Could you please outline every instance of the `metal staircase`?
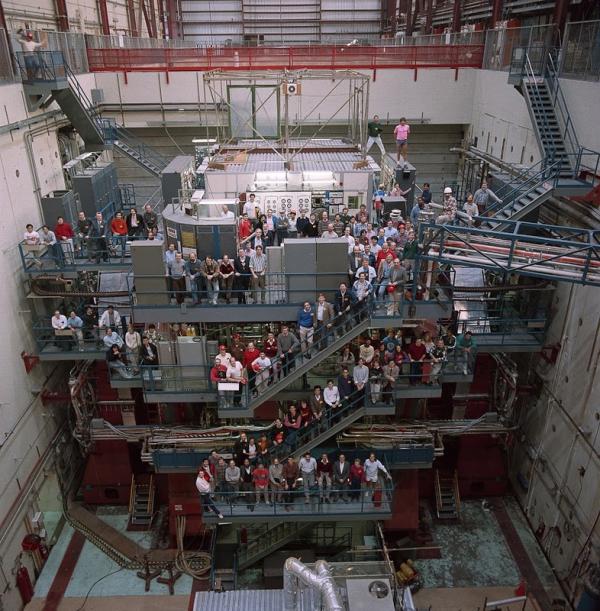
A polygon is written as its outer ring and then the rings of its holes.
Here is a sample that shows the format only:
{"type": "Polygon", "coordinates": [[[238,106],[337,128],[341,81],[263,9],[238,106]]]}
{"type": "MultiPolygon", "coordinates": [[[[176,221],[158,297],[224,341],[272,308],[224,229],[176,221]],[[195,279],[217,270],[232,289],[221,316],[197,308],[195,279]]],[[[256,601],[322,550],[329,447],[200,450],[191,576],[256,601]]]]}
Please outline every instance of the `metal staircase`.
{"type": "Polygon", "coordinates": [[[247,568],[265,557],[281,548],[285,545],[299,538],[304,532],[314,527],[314,523],[309,522],[289,521],[282,521],[266,525],[266,527],[259,530],[258,536],[239,549],[237,553],[237,563],[238,569],[242,569],[247,568]]]}
{"type": "Polygon", "coordinates": [[[129,512],[130,518],[130,526],[143,527],[150,530],[154,515],[154,507],[155,489],[152,474],[147,482],[137,482],[134,475],[132,475],[130,494],[129,512]]]}
{"type": "Polygon", "coordinates": [[[460,520],[460,496],[458,484],[458,478],[456,470],[452,475],[440,475],[439,470],[435,469],[435,476],[436,514],[439,520],[460,520]]]}
{"type": "Polygon", "coordinates": [[[30,109],[48,106],[53,99],[57,102],[83,140],[87,151],[97,151],[112,147],[116,148],[154,176],[160,176],[161,171],[167,166],[168,160],[120,125],[113,121],[102,119],[99,115],[97,108],[88,97],[60,51],[45,52],[40,51],[32,53],[17,53],[16,58],[30,109]]]}
{"type": "MultiPolygon", "coordinates": [[[[251,416],[254,409],[284,390],[293,382],[317,366],[325,359],[342,348],[346,344],[370,327],[370,310],[368,306],[363,309],[354,313],[354,323],[349,323],[348,318],[350,314],[337,317],[333,325],[323,336],[320,340],[312,345],[311,357],[309,357],[297,352],[293,361],[294,368],[278,380],[271,383],[265,391],[254,397],[250,395],[248,384],[244,388],[240,405],[230,405],[227,397],[219,396],[219,417],[242,417],[251,416]]],[[[272,360],[273,368],[283,367],[283,362],[278,357],[272,360]]]]}

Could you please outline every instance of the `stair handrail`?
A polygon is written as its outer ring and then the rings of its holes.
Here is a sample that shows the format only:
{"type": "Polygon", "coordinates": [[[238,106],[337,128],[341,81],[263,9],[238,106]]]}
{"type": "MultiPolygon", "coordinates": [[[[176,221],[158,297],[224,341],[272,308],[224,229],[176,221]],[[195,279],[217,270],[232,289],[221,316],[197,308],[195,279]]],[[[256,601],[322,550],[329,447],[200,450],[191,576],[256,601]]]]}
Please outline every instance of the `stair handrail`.
{"type": "MultiPolygon", "coordinates": [[[[529,83],[533,85],[533,95],[534,101],[538,103],[541,110],[543,107],[543,99],[538,84],[538,78],[544,78],[544,69],[542,68],[540,76],[536,75],[528,52],[527,54],[526,52],[524,65],[525,73],[525,77],[529,83]]],[[[551,130],[545,112],[540,112],[542,123],[540,126],[536,120],[535,126],[540,133],[540,137],[551,136],[551,130]]],[[[527,90],[525,86],[523,90],[527,90]]]]}
{"type": "Polygon", "coordinates": [[[550,161],[550,165],[548,165],[548,158],[544,158],[541,163],[542,169],[530,176],[524,181],[514,188],[511,192],[504,196],[503,200],[494,204],[485,211],[488,218],[493,218],[497,212],[505,208],[539,188],[542,184],[550,182],[551,186],[555,187],[558,181],[562,164],[562,160],[554,161],[550,161]]]}
{"type": "Polygon", "coordinates": [[[572,153],[576,153],[581,149],[576,133],[560,83],[558,69],[551,52],[548,55],[548,60],[546,64],[546,78],[551,96],[552,105],[557,114],[557,118],[563,123],[564,132],[562,135],[565,142],[568,146],[567,152],[572,153]]]}
{"type": "Polygon", "coordinates": [[[458,518],[461,512],[460,495],[458,480],[458,474],[457,470],[454,470],[453,485],[455,500],[455,505],[458,518]]]}
{"type": "Polygon", "coordinates": [[[113,125],[114,140],[118,141],[137,152],[143,158],[150,160],[153,165],[160,171],[164,169],[168,164],[168,160],[152,147],[147,144],[124,127],[115,123],[113,125]]]}
{"type": "Polygon", "coordinates": [[[67,77],[68,84],[80,101],[85,112],[90,120],[95,126],[99,133],[104,137],[103,125],[99,115],[98,109],[89,98],[84,90],[81,86],[77,77],[70,67],[68,63],[63,57],[65,73],[67,77]]]}
{"type": "Polygon", "coordinates": [[[440,511],[442,506],[441,489],[439,474],[439,470],[435,468],[434,483],[435,492],[436,500],[436,512],[439,519],[440,516],[440,511]]]}
{"type": "Polygon", "coordinates": [[[153,478],[153,474],[150,475],[150,480],[148,486],[147,513],[151,515],[153,510],[154,493],[153,478]]]}
{"type": "Polygon", "coordinates": [[[129,514],[133,513],[135,494],[135,476],[136,475],[132,474],[131,479],[130,489],[129,510],[129,514]]]}

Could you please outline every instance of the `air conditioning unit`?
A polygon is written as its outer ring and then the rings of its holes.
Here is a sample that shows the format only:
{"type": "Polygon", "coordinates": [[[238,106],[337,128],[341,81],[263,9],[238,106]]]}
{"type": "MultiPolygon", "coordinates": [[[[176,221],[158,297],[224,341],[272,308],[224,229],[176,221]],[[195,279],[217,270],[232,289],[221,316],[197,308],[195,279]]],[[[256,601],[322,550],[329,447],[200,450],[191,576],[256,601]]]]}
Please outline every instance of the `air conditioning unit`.
{"type": "Polygon", "coordinates": [[[301,84],[294,82],[290,82],[282,84],[282,91],[283,95],[293,96],[300,95],[301,91],[301,84]]]}
{"type": "Polygon", "coordinates": [[[349,604],[349,611],[394,611],[393,593],[388,579],[382,578],[380,579],[347,579],[346,584],[347,593],[349,604]]]}

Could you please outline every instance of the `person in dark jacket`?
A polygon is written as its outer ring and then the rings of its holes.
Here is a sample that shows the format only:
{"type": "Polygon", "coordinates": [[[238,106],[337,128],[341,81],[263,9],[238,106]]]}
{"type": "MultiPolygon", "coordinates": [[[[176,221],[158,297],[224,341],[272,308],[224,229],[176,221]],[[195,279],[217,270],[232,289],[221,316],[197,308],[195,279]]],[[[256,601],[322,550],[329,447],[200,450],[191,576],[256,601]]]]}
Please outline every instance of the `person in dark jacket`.
{"type": "Polygon", "coordinates": [[[138,214],[135,208],[132,208],[126,218],[127,232],[129,237],[137,237],[144,234],[145,227],[144,223],[143,218],[140,214],[138,214]]]}
{"type": "Polygon", "coordinates": [[[87,235],[88,239],[90,258],[95,258],[96,263],[99,263],[101,258],[105,261],[109,261],[108,252],[108,247],[106,237],[108,230],[108,225],[105,221],[101,212],[97,212],[94,219],[91,221],[87,235]]]}
{"type": "Polygon", "coordinates": [[[140,361],[142,365],[149,366],[156,366],[158,363],[158,352],[156,346],[152,343],[148,337],[143,337],[142,341],[142,345],[140,349],[140,361]]]}
{"type": "Polygon", "coordinates": [[[348,287],[343,281],[339,286],[339,289],[336,293],[334,301],[334,310],[337,318],[336,322],[338,333],[342,322],[344,326],[342,333],[348,331],[352,326],[352,317],[351,312],[355,299],[348,287]]]}
{"type": "Polygon", "coordinates": [[[233,290],[237,297],[238,304],[245,304],[247,292],[249,291],[251,275],[250,266],[250,257],[246,256],[245,249],[240,249],[238,252],[238,256],[234,260],[234,281],[233,290]]]}

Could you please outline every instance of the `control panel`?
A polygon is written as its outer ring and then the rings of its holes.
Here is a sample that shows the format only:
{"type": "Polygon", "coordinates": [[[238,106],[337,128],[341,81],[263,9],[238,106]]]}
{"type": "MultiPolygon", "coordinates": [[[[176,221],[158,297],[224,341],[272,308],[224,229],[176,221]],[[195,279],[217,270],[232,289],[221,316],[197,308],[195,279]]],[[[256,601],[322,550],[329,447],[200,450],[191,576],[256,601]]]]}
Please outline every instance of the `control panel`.
{"type": "MultiPolygon", "coordinates": [[[[260,192],[255,192],[256,200],[256,204],[262,214],[266,214],[267,210],[271,209],[276,215],[289,214],[292,210],[296,212],[298,217],[303,210],[308,215],[311,211],[311,192],[260,192]]],[[[247,193],[246,197],[248,198],[251,193],[247,193]]]]}

